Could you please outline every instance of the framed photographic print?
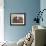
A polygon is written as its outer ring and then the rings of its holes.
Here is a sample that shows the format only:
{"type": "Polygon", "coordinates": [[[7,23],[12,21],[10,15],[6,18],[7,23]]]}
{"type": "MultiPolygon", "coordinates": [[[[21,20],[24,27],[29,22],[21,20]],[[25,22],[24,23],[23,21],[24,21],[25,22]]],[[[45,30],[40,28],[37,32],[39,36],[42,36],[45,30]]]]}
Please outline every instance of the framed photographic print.
{"type": "Polygon", "coordinates": [[[10,13],[10,25],[25,25],[26,24],[26,20],[25,13],[10,13]]]}

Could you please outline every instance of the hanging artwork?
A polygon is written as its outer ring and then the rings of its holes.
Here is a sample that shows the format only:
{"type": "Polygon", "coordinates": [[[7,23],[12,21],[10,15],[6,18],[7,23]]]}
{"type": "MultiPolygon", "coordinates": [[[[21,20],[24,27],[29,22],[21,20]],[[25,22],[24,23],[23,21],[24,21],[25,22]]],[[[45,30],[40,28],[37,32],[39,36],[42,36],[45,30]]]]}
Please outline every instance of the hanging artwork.
{"type": "Polygon", "coordinates": [[[25,21],[26,17],[25,19],[25,13],[11,13],[10,16],[10,25],[25,25],[26,19],[25,21]]]}

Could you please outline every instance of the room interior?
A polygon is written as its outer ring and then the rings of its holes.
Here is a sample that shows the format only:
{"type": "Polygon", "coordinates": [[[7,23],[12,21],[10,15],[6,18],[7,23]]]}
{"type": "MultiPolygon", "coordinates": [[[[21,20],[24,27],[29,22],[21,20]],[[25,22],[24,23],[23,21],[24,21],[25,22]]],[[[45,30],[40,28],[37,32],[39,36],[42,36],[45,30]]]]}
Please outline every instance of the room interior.
{"type": "Polygon", "coordinates": [[[0,22],[2,22],[0,23],[0,46],[46,46],[46,19],[45,19],[46,17],[45,15],[46,15],[46,6],[45,6],[46,5],[46,0],[0,0],[0,22]],[[34,21],[34,18],[36,18],[36,20],[34,21]],[[43,10],[45,11],[42,13],[43,10]],[[43,14],[40,16],[41,13],[43,14]],[[37,19],[37,16],[38,16],[38,19],[37,19]],[[40,14],[38,14],[40,12],[40,14]],[[15,18],[15,19],[14,18],[15,18]],[[13,21],[14,20],[14,21],[13,21]],[[39,21],[39,22],[38,22],[39,21]]]}

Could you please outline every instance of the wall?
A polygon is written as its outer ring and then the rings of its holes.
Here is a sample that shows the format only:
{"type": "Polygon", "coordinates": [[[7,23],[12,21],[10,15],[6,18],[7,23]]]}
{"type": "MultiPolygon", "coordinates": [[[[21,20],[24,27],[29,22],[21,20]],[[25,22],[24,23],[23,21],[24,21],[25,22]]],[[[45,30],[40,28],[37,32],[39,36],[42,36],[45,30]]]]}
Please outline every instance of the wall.
{"type": "MultiPolygon", "coordinates": [[[[46,27],[46,19],[45,21],[46,17],[46,10],[44,11],[42,16],[44,20],[43,19],[43,23],[41,20],[40,25],[41,25],[46,27]]],[[[40,7],[41,11],[44,9],[46,9],[46,0],[41,0],[40,3],[40,7]]]]}
{"type": "Polygon", "coordinates": [[[34,14],[40,10],[40,0],[4,0],[4,34],[5,40],[10,41],[17,41],[21,38],[25,36],[30,30],[31,32],[32,25],[34,24],[33,21],[34,17],[38,16],[36,14],[34,14]],[[10,13],[17,13],[15,12],[20,12],[21,13],[25,12],[26,14],[26,25],[24,26],[10,26],[10,13]]]}

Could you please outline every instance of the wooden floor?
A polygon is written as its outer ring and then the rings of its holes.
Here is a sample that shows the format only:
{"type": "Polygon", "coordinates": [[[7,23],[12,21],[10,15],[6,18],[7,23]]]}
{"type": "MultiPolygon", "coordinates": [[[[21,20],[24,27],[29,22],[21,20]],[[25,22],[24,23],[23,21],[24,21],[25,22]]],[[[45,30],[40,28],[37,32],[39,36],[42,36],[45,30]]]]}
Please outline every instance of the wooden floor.
{"type": "Polygon", "coordinates": [[[44,46],[46,46],[45,44],[44,46]]]}

